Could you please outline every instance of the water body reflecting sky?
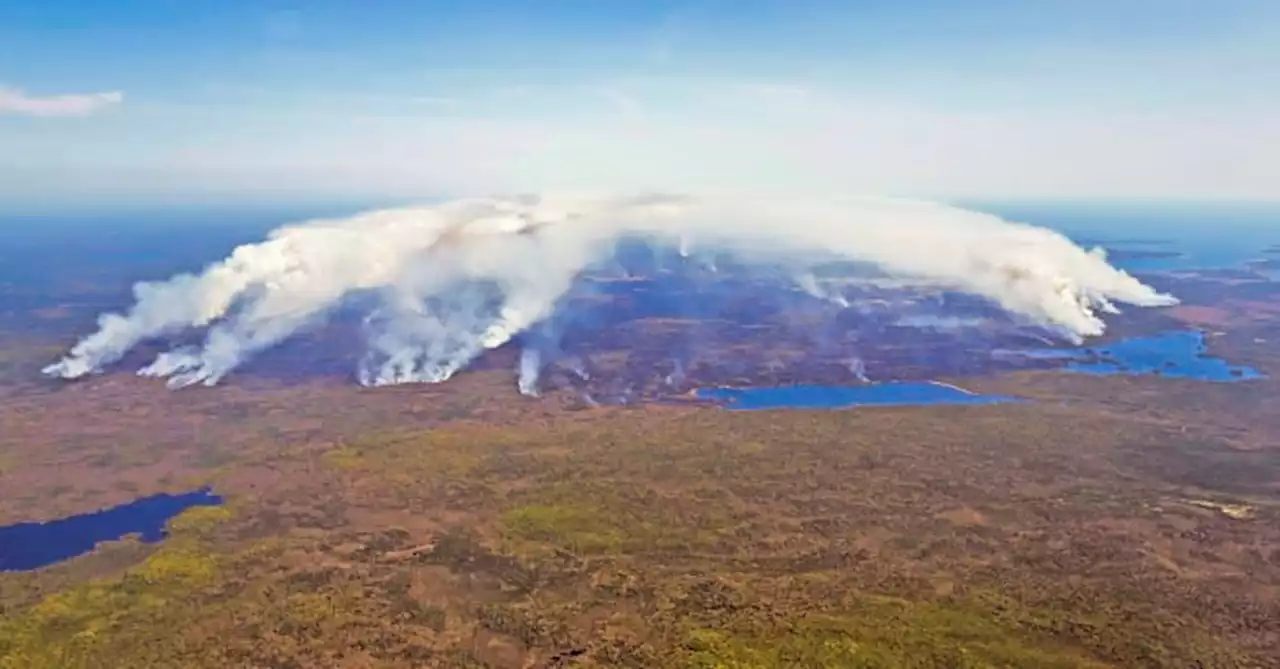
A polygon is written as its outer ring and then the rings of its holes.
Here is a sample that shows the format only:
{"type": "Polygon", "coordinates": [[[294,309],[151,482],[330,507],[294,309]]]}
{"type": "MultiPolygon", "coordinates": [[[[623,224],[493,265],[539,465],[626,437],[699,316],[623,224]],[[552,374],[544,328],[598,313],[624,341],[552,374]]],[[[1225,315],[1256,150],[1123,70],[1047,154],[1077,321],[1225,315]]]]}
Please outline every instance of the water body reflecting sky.
{"type": "Polygon", "coordinates": [[[171,519],[189,508],[222,504],[223,499],[209,489],[179,494],[162,494],[143,498],[111,508],[42,523],[21,523],[0,527],[0,571],[23,571],[41,568],[91,552],[99,543],[120,539],[132,534],[138,535],[143,542],[152,543],[160,541],[165,537],[165,525],[171,519]]]}

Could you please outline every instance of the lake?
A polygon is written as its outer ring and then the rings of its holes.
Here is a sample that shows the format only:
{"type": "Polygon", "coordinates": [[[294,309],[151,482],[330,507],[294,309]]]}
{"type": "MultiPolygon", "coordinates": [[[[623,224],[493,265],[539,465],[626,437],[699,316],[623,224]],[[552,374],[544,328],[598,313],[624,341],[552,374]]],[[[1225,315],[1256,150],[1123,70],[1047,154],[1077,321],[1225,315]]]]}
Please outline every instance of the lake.
{"type": "MultiPolygon", "coordinates": [[[[1135,375],[1158,374],[1162,376],[1216,382],[1232,382],[1263,378],[1263,373],[1248,367],[1231,365],[1222,359],[1208,355],[1204,333],[1196,331],[1173,331],[1150,336],[1129,338],[1104,346],[1074,349],[1049,349],[1018,351],[998,351],[999,355],[1016,355],[1041,359],[1064,360],[1067,372],[1102,375],[1135,375]]],[[[979,405],[1020,401],[1013,397],[977,394],[956,386],[937,382],[885,382],[873,384],[841,386],[803,384],[773,387],[711,388],[697,390],[697,398],[725,402],[727,408],[737,410],[791,409],[832,409],[865,406],[979,405]]]]}
{"type": "Polygon", "coordinates": [[[165,536],[165,524],[188,507],[220,505],[224,500],[207,488],[187,493],[155,495],[110,508],[42,523],[26,522],[0,527],[0,571],[27,571],[47,566],[91,552],[99,543],[120,539],[136,533],[144,543],[160,542],[165,536]]]}
{"type": "Polygon", "coordinates": [[[1222,359],[1208,355],[1204,333],[1196,331],[1173,331],[1150,336],[1125,339],[1109,345],[1070,352],[1066,369],[1071,372],[1106,375],[1132,375],[1155,374],[1170,377],[1219,382],[1241,381],[1262,378],[1262,373],[1249,367],[1233,366],[1222,359]]]}
{"type": "Polygon", "coordinates": [[[936,382],[887,382],[872,384],[843,386],[821,385],[797,385],[769,387],[699,389],[696,394],[699,398],[725,402],[728,409],[738,410],[787,409],[832,409],[865,406],[970,405],[981,405],[1017,401],[1012,397],[980,395],[955,386],[936,382]]]}

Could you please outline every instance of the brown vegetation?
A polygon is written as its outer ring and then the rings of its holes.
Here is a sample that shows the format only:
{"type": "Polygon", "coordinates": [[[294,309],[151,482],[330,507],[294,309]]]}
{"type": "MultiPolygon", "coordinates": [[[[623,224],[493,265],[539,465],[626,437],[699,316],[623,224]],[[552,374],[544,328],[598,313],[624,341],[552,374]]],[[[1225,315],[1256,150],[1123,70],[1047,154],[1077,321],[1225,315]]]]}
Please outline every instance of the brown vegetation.
{"type": "MultiPolygon", "coordinates": [[[[172,394],[147,381],[118,374],[64,387],[31,383],[0,404],[0,522],[50,518],[209,482],[231,501],[226,508],[193,510],[173,521],[171,538],[155,547],[124,541],[38,572],[0,575],[0,669],[152,668],[495,667],[1054,667],[1275,667],[1280,662],[1280,421],[1273,412],[1277,383],[1207,384],[1152,378],[1089,377],[1040,372],[965,381],[967,387],[1033,398],[1034,402],[995,406],[741,413],[694,405],[568,410],[572,397],[519,398],[506,372],[476,372],[439,387],[363,390],[327,380],[287,386],[257,382],[172,394]]],[[[1280,357],[1256,341],[1270,335],[1255,323],[1212,341],[1214,353],[1280,373],[1280,357]]]]}

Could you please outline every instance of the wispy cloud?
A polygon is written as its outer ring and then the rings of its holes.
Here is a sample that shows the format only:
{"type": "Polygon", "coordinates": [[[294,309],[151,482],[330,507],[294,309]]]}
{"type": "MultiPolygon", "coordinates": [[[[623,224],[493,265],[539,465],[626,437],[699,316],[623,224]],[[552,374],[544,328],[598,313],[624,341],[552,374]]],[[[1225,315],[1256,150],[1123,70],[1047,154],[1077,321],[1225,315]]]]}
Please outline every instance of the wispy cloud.
{"type": "Polygon", "coordinates": [[[603,97],[615,108],[621,113],[634,116],[643,113],[643,107],[635,98],[626,93],[615,88],[605,87],[598,90],[599,94],[603,97]]]}
{"type": "Polygon", "coordinates": [[[46,117],[86,116],[123,102],[124,98],[123,92],[115,91],[80,94],[65,94],[41,97],[30,95],[18,89],[0,86],[0,114],[10,114],[46,117]]]}
{"type": "Polygon", "coordinates": [[[416,96],[411,98],[411,102],[415,104],[423,105],[442,108],[454,108],[459,106],[462,101],[457,97],[433,95],[416,96]]]}
{"type": "Polygon", "coordinates": [[[493,97],[502,99],[527,98],[534,94],[536,90],[536,86],[525,84],[516,84],[512,85],[502,86],[495,89],[492,92],[493,97]]]}
{"type": "Polygon", "coordinates": [[[802,85],[754,82],[742,83],[730,84],[730,87],[739,92],[759,99],[771,101],[794,102],[808,101],[814,97],[814,91],[802,85]]]}

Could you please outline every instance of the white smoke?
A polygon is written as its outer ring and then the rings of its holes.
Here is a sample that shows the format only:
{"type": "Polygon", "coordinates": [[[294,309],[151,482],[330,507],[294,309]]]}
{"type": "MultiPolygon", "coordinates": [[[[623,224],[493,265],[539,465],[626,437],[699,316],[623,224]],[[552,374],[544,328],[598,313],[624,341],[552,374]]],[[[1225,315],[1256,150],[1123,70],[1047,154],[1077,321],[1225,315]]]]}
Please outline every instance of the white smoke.
{"type": "Polygon", "coordinates": [[[520,394],[527,396],[535,396],[539,395],[538,383],[541,366],[541,353],[535,348],[527,347],[522,349],[518,367],[518,375],[517,384],[520,394]]]}
{"type": "Polygon", "coordinates": [[[864,361],[861,358],[855,357],[849,360],[848,365],[850,373],[853,374],[856,379],[864,383],[869,383],[870,380],[866,373],[866,369],[864,361]]]}
{"type": "MultiPolygon", "coordinates": [[[[435,206],[377,211],[339,220],[322,220],[279,228],[261,243],[245,245],[201,273],[135,286],[135,302],[127,313],[102,315],[98,330],[78,343],[64,359],[44,369],[47,375],[71,379],[102,370],[141,342],[205,328],[204,345],[165,352],[138,373],[168,378],[171,387],[216,383],[246,359],[316,322],[350,296],[375,296],[379,308],[366,319],[368,350],[358,376],[365,385],[444,381],[486,350],[496,348],[550,316],[582,271],[608,257],[619,239],[634,236],[650,237],[690,254],[697,248],[731,252],[743,260],[788,268],[801,288],[839,302],[815,283],[813,267],[834,257],[873,264],[904,285],[942,286],[982,296],[1025,318],[1055,328],[1074,340],[1103,333],[1099,312],[1114,312],[1116,302],[1149,307],[1177,302],[1107,264],[1103,253],[1084,251],[1058,233],[974,212],[930,203],[870,198],[820,202],[651,196],[607,198],[524,196],[456,201],[435,206]]],[[[521,365],[521,390],[536,392],[539,352],[530,349],[521,365]]]]}
{"type": "Polygon", "coordinates": [[[843,295],[836,292],[833,292],[826,287],[821,285],[812,273],[802,273],[796,280],[799,287],[807,294],[818,299],[830,302],[842,308],[850,306],[847,298],[843,295]]]}

